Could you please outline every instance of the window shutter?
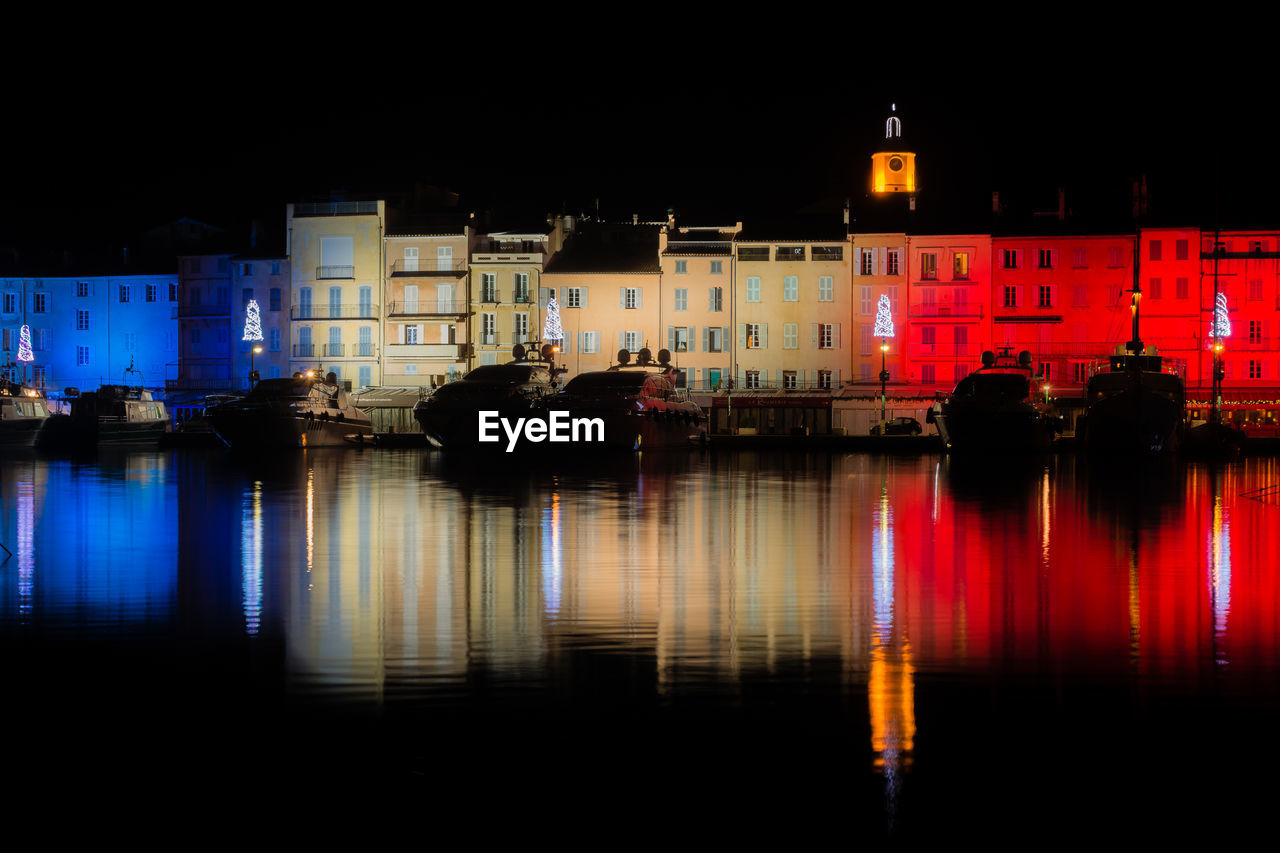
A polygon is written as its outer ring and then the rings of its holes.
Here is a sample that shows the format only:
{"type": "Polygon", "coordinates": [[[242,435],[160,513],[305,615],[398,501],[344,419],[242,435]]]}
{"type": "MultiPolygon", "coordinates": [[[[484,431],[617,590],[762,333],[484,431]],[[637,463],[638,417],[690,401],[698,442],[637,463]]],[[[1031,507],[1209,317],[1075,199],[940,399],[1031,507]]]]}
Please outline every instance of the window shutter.
{"type": "Polygon", "coordinates": [[[881,248],[878,252],[878,262],[877,269],[880,275],[884,275],[887,274],[887,260],[888,248],[881,248]]]}
{"type": "Polygon", "coordinates": [[[768,324],[761,324],[761,348],[768,348],[768,324]]]}
{"type": "Polygon", "coordinates": [[[855,250],[855,255],[853,259],[854,263],[854,267],[853,274],[856,276],[862,276],[862,253],[866,250],[859,248],[855,250]]]}
{"type": "Polygon", "coordinates": [[[715,305],[715,288],[709,288],[709,310],[714,311],[715,305]]]}
{"type": "Polygon", "coordinates": [[[703,327],[702,332],[702,347],[703,351],[709,351],[709,327],[703,327]]]}
{"type": "Polygon", "coordinates": [[[734,386],[741,389],[744,385],[744,372],[740,367],[735,373],[735,377],[734,386]]]}
{"type": "Polygon", "coordinates": [[[584,346],[584,332],[580,331],[576,334],[577,340],[577,348],[579,353],[583,352],[584,346]]]}
{"type": "Polygon", "coordinates": [[[697,352],[696,331],[696,327],[687,327],[687,333],[688,347],[690,352],[697,352]]]}
{"type": "Polygon", "coordinates": [[[402,324],[397,326],[398,344],[404,344],[406,336],[405,333],[406,326],[402,324]]]}
{"type": "Polygon", "coordinates": [[[636,288],[636,309],[642,309],[642,296],[643,288],[636,288]]]}
{"type": "Polygon", "coordinates": [[[783,384],[783,371],[780,369],[775,369],[775,380],[777,388],[782,388],[783,384]]]}
{"type": "Polygon", "coordinates": [[[667,347],[668,351],[674,353],[675,349],[675,326],[667,326],[667,347]]]}
{"type": "Polygon", "coordinates": [[[741,323],[737,324],[738,344],[738,349],[745,349],[746,345],[745,324],[741,323]]]}
{"type": "Polygon", "coordinates": [[[831,380],[831,385],[833,391],[840,387],[840,370],[837,369],[832,371],[831,380]]]}
{"type": "Polygon", "coordinates": [[[620,300],[619,304],[621,308],[625,309],[626,291],[626,287],[620,287],[619,290],[620,300]]]}
{"type": "Polygon", "coordinates": [[[567,286],[561,286],[557,297],[559,305],[562,309],[567,306],[567,286]]]}
{"type": "MultiPolygon", "coordinates": [[[[1051,307],[1057,307],[1059,304],[1058,285],[1050,285],[1050,299],[1051,307]]],[[[1055,265],[1056,263],[1056,257],[1055,259],[1055,265]]]]}
{"type": "Polygon", "coordinates": [[[840,333],[841,325],[837,323],[838,324],[833,324],[833,338],[832,342],[833,348],[839,349],[841,346],[841,342],[840,333]]]}
{"type": "Polygon", "coordinates": [[[624,348],[625,344],[625,332],[621,331],[618,334],[618,349],[619,351],[624,348]]]}
{"type": "Polygon", "coordinates": [[[818,324],[811,324],[811,348],[817,349],[818,345],[818,324]]]}
{"type": "Polygon", "coordinates": [[[729,345],[729,327],[721,327],[722,331],[722,351],[727,350],[729,345]]]}

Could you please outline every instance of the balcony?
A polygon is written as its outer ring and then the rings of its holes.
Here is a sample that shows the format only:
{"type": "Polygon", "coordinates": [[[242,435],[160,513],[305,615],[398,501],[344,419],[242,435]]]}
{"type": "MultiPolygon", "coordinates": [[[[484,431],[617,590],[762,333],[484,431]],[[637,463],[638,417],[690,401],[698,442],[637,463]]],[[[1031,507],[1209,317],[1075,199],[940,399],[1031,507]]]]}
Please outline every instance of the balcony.
{"type": "Polygon", "coordinates": [[[980,354],[980,345],[975,343],[929,343],[914,341],[909,344],[909,351],[911,356],[953,359],[976,359],[980,354]]]}
{"type": "Polygon", "coordinates": [[[349,216],[350,215],[376,215],[378,211],[378,201],[362,201],[360,202],[337,202],[299,203],[294,205],[293,213],[294,217],[349,216]]]}
{"type": "Polygon", "coordinates": [[[491,246],[484,249],[478,249],[472,255],[472,264],[497,263],[542,263],[544,256],[543,247],[497,246],[491,246]]]}
{"type": "Polygon", "coordinates": [[[313,358],[315,355],[315,344],[299,344],[292,347],[292,357],[297,358],[313,358]]]}
{"type": "Polygon", "coordinates": [[[212,304],[180,305],[175,309],[177,318],[230,317],[231,307],[229,303],[214,303],[212,304]]]}
{"type": "Polygon", "coordinates": [[[469,303],[465,301],[420,300],[416,302],[392,302],[388,304],[387,317],[455,316],[469,314],[469,303]]]}
{"type": "Polygon", "coordinates": [[[468,270],[468,263],[465,259],[446,262],[438,260],[433,261],[429,258],[424,260],[416,261],[397,260],[392,263],[391,272],[392,277],[406,276],[429,277],[447,277],[454,278],[468,270]]]}
{"type": "Polygon", "coordinates": [[[922,303],[909,306],[908,316],[922,318],[947,318],[967,320],[983,318],[983,309],[981,304],[927,303],[922,303]]]}
{"type": "Polygon", "coordinates": [[[379,306],[372,304],[349,304],[320,303],[309,305],[295,305],[291,307],[291,320],[302,320],[379,319],[379,306]]]}
{"type": "Polygon", "coordinates": [[[444,359],[451,361],[461,361],[467,357],[467,344],[427,343],[425,344],[389,344],[384,347],[384,354],[390,358],[444,359]]]}
{"type": "Polygon", "coordinates": [[[317,266],[315,276],[317,280],[349,280],[354,279],[354,266],[336,265],[317,266]]]}
{"type": "Polygon", "coordinates": [[[345,356],[345,345],[330,343],[322,345],[322,357],[328,358],[345,356]]]}

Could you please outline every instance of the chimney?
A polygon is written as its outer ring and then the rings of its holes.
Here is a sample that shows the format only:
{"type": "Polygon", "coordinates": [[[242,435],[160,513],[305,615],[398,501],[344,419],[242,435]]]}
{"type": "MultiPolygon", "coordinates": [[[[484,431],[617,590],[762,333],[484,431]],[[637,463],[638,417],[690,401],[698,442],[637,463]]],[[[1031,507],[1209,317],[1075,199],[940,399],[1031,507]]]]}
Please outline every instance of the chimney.
{"type": "Polygon", "coordinates": [[[1058,203],[1057,214],[1059,221],[1064,221],[1066,215],[1065,192],[1065,187],[1059,185],[1058,192],[1058,203]]]}
{"type": "Polygon", "coordinates": [[[668,209],[668,217],[667,226],[670,231],[674,233],[676,225],[675,224],[675,218],[674,209],[668,209]]]}
{"type": "Polygon", "coordinates": [[[1000,206],[999,191],[992,191],[992,213],[998,215],[1000,212],[1000,206]]]}
{"type": "Polygon", "coordinates": [[[639,225],[638,224],[638,213],[633,213],[633,226],[639,225]]]}

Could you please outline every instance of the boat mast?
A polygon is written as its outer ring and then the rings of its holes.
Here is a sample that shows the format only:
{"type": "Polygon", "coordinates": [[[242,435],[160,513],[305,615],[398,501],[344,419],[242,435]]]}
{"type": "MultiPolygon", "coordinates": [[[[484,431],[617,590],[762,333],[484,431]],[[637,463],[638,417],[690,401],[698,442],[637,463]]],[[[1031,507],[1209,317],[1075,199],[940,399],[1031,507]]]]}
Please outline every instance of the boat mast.
{"type": "Polygon", "coordinates": [[[1220,417],[1222,384],[1221,353],[1222,346],[1220,334],[1221,330],[1218,318],[1219,272],[1220,242],[1220,224],[1215,222],[1215,236],[1213,248],[1213,273],[1214,289],[1213,308],[1211,314],[1211,320],[1213,332],[1213,355],[1212,359],[1211,406],[1210,429],[1216,431],[1220,417]]]}
{"type": "MultiPolygon", "coordinates": [[[[1139,266],[1140,260],[1141,229],[1139,217],[1136,223],[1135,233],[1134,262],[1134,277],[1131,300],[1132,320],[1132,338],[1127,345],[1129,352],[1134,355],[1141,355],[1144,348],[1140,337],[1139,328],[1140,301],[1141,295],[1139,266]]],[[[1141,205],[1141,197],[1138,204],[1141,205]]]]}

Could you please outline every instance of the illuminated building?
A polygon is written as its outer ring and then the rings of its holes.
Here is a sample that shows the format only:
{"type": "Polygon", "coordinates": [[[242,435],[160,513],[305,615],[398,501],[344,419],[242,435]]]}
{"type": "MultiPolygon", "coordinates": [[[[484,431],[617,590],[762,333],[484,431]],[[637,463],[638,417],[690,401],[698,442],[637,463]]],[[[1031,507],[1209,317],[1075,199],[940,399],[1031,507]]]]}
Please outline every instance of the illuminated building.
{"type": "Polygon", "coordinates": [[[659,235],[659,258],[662,276],[661,322],[666,328],[665,346],[672,351],[674,360],[683,370],[687,387],[697,393],[710,394],[732,375],[731,320],[735,279],[734,236],[742,230],[742,224],[700,227],[677,225],[673,215],[659,235]]]}
{"type": "Polygon", "coordinates": [[[992,339],[990,300],[992,237],[988,234],[908,235],[907,255],[909,286],[906,329],[900,332],[900,346],[906,346],[908,357],[907,381],[930,390],[951,390],[957,382],[978,366],[980,354],[992,339]]]}
{"type": "Polygon", "coordinates": [[[456,379],[467,370],[467,348],[471,333],[468,297],[468,260],[473,241],[471,227],[454,222],[440,222],[398,231],[386,237],[386,309],[383,320],[382,383],[391,386],[428,387],[456,379]]]}
{"type": "MultiPolygon", "coordinates": [[[[850,378],[857,383],[877,383],[881,362],[880,340],[874,336],[874,325],[881,296],[887,296],[891,307],[891,318],[895,329],[905,329],[907,284],[906,233],[853,233],[852,239],[851,271],[852,275],[850,359],[851,365],[850,378]]],[[[900,383],[907,374],[907,349],[900,340],[889,341],[886,364],[892,383],[900,383]]]]}
{"type": "Polygon", "coordinates": [[[545,285],[541,280],[544,267],[562,248],[566,238],[573,234],[573,221],[557,217],[546,221],[529,223],[509,223],[514,227],[488,230],[478,235],[471,249],[470,304],[472,329],[469,366],[504,363],[510,359],[513,345],[537,339],[541,330],[541,308],[545,303],[545,285]]]}
{"type": "Polygon", "coordinates": [[[896,114],[896,105],[891,109],[895,114],[886,119],[885,138],[880,150],[872,155],[872,192],[877,194],[888,193],[915,193],[917,189],[915,161],[915,154],[904,149],[901,137],[901,120],[896,114]]]}
{"type": "Polygon", "coordinates": [[[384,269],[385,202],[377,201],[302,203],[288,205],[286,217],[292,287],[290,372],[318,368],[335,374],[350,387],[364,387],[381,382],[379,357],[384,269]]]}

